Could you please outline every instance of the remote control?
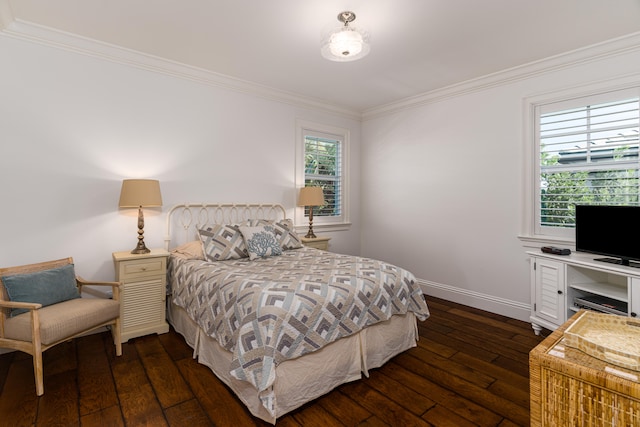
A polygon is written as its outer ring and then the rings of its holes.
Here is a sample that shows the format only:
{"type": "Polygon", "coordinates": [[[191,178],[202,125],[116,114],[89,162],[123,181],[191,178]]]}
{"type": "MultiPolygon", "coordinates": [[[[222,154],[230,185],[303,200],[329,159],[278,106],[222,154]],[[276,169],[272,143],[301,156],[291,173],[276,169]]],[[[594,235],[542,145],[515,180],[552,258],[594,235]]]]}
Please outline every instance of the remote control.
{"type": "Polygon", "coordinates": [[[567,255],[571,254],[571,250],[567,248],[561,248],[550,246],[544,246],[546,247],[541,247],[541,251],[545,253],[549,253],[557,255],[567,255]]]}

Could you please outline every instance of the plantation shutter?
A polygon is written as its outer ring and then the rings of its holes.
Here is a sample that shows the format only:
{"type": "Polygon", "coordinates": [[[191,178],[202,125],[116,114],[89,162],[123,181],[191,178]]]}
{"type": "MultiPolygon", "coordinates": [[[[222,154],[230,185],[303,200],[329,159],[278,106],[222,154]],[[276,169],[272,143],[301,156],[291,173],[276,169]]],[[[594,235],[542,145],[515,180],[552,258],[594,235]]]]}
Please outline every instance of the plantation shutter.
{"type": "Polygon", "coordinates": [[[571,229],[575,227],[575,204],[639,205],[639,130],[640,114],[638,90],[634,89],[605,94],[545,105],[538,107],[537,125],[539,156],[539,179],[537,207],[538,230],[545,230],[545,234],[555,234],[550,229],[571,229]]]}
{"type": "MultiPolygon", "coordinates": [[[[305,186],[318,186],[322,188],[326,205],[314,208],[314,216],[340,216],[342,207],[341,199],[342,197],[342,181],[341,140],[329,136],[305,135],[305,186]]],[[[308,215],[308,207],[305,207],[305,215],[308,215]]]]}

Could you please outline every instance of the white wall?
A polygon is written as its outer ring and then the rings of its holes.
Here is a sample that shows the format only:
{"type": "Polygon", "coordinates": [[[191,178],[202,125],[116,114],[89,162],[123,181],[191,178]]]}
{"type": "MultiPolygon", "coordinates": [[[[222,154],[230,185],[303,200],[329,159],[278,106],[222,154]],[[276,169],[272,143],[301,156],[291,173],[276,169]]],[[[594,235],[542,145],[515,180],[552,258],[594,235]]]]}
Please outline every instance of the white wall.
{"type": "Polygon", "coordinates": [[[122,178],[152,178],[160,180],[164,204],[163,208],[145,210],[145,241],[148,247],[163,247],[165,213],[175,204],[185,202],[274,202],[283,204],[292,216],[296,198],[294,187],[296,118],[348,129],[351,133],[351,210],[353,224],[350,231],[332,233],[332,249],[355,254],[359,251],[359,179],[360,122],[327,109],[315,108],[270,100],[47,46],[0,35],[0,200],[2,204],[0,222],[0,266],[9,266],[70,256],[74,257],[78,272],[88,279],[114,279],[111,252],[134,249],[137,239],[136,210],[119,210],[117,206],[122,178]]]}
{"type": "Polygon", "coordinates": [[[116,208],[123,178],[157,178],[161,183],[165,207],[146,210],[145,241],[150,248],[163,246],[165,213],[173,204],[190,201],[277,202],[294,212],[295,124],[297,118],[351,130],[350,202],[352,226],[350,231],[330,233],[333,251],[375,257],[411,269],[429,293],[526,320],[529,303],[528,261],[518,235],[521,231],[523,140],[522,100],[528,96],[640,71],[640,55],[637,48],[616,56],[606,56],[493,84],[480,89],[469,85],[455,93],[369,115],[362,124],[351,116],[292,102],[281,102],[0,35],[0,238],[0,265],[8,266],[73,255],[80,274],[88,278],[111,280],[114,276],[111,253],[136,246],[136,212],[116,208]]]}
{"type": "Polygon", "coordinates": [[[528,257],[518,235],[522,232],[523,172],[523,99],[529,96],[640,71],[640,46],[636,46],[608,58],[600,46],[587,61],[583,51],[577,63],[558,66],[558,57],[548,62],[553,69],[542,70],[541,64],[504,74],[504,81],[497,81],[495,76],[452,89],[448,95],[425,97],[422,103],[407,103],[372,114],[363,122],[362,171],[362,255],[388,260],[409,269],[417,276],[429,294],[525,320],[529,317],[530,294],[528,257]]]}

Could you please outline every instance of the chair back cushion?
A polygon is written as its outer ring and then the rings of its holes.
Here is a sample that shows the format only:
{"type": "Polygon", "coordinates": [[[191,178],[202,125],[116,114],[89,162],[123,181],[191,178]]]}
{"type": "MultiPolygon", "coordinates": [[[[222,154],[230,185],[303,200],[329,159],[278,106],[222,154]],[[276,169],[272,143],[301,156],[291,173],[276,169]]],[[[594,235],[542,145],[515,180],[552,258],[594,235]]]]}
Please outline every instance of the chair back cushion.
{"type": "MultiPolygon", "coordinates": [[[[2,281],[10,301],[39,303],[46,306],[80,297],[77,287],[75,272],[73,264],[69,264],[61,267],[28,273],[3,276],[2,281]]],[[[12,309],[10,315],[11,317],[29,311],[25,309],[12,309]]]]}

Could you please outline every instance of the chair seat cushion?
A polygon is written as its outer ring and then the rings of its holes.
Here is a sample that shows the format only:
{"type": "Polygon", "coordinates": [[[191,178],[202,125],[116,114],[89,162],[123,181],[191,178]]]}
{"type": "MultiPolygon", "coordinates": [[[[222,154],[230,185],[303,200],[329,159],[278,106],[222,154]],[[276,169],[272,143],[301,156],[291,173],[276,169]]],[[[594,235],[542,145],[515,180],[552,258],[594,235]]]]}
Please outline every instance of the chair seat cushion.
{"type": "MultiPolygon", "coordinates": [[[[119,302],[111,299],[87,298],[77,298],[44,307],[39,310],[41,341],[43,345],[49,345],[77,334],[119,317],[120,307],[119,302]]],[[[5,338],[27,341],[31,341],[31,313],[24,313],[5,320],[5,338]]]]}

